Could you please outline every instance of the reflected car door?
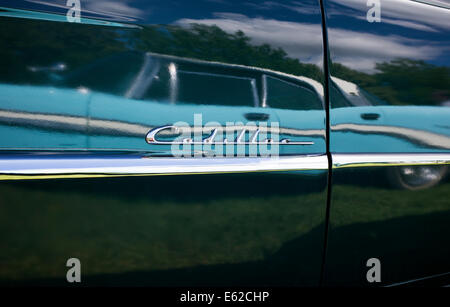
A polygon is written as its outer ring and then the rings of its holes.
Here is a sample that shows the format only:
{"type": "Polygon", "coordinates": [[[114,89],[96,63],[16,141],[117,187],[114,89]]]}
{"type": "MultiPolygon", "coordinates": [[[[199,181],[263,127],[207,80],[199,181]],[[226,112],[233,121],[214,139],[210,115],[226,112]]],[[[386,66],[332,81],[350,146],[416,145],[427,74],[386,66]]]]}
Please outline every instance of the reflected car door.
{"type": "Polygon", "coordinates": [[[277,2],[236,2],[231,6],[224,2],[200,2],[128,1],[126,5],[114,7],[82,2],[80,22],[70,22],[66,17],[68,7],[54,5],[52,1],[13,1],[0,10],[0,39],[5,47],[0,52],[1,95],[0,218],[0,283],[8,285],[39,284],[66,284],[67,260],[74,257],[81,261],[83,285],[318,285],[323,255],[328,167],[325,140],[324,77],[321,15],[318,1],[305,1],[296,9],[277,2]],[[211,146],[231,147],[231,155],[224,155],[211,146]],[[183,146],[181,156],[173,154],[173,144],[183,146]],[[262,146],[279,150],[266,155],[261,154],[262,146]],[[221,129],[231,133],[227,137],[212,134],[221,129]]]}
{"type": "Polygon", "coordinates": [[[435,278],[445,278],[448,285],[450,217],[448,166],[450,159],[450,132],[449,128],[450,110],[447,103],[449,96],[449,60],[446,53],[450,31],[448,24],[450,12],[448,7],[433,5],[434,1],[384,1],[367,4],[363,1],[327,0],[325,5],[331,63],[330,68],[330,148],[333,166],[333,184],[330,207],[330,221],[325,272],[325,285],[395,285],[429,281],[435,278]],[[379,278],[374,279],[373,274],[373,258],[379,259],[379,278]]]}

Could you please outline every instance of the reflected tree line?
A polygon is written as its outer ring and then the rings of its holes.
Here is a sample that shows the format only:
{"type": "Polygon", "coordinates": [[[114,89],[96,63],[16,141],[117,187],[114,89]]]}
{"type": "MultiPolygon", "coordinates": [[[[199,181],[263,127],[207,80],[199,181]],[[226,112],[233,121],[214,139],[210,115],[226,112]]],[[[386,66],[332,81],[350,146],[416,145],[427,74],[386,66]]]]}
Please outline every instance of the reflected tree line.
{"type": "MultiPolygon", "coordinates": [[[[175,25],[156,25],[146,26],[141,29],[126,29],[102,27],[90,25],[71,24],[8,18],[0,18],[0,39],[3,45],[0,49],[0,81],[5,83],[34,84],[51,84],[60,76],[112,55],[130,51],[151,52],[197,59],[266,68],[290,74],[307,77],[319,81],[323,81],[323,73],[319,67],[313,64],[302,63],[297,59],[292,58],[281,48],[275,48],[267,44],[254,45],[249,37],[243,32],[228,33],[216,26],[193,24],[188,28],[175,25]],[[52,73],[53,78],[48,78],[48,72],[57,61],[67,65],[67,71],[52,73]],[[49,67],[46,75],[30,70],[30,66],[49,67]]],[[[357,71],[338,63],[332,65],[333,76],[355,83],[365,90],[392,105],[438,105],[444,101],[448,101],[450,96],[450,68],[437,66],[409,59],[396,59],[391,61],[376,64],[376,73],[370,74],[357,71]]]]}

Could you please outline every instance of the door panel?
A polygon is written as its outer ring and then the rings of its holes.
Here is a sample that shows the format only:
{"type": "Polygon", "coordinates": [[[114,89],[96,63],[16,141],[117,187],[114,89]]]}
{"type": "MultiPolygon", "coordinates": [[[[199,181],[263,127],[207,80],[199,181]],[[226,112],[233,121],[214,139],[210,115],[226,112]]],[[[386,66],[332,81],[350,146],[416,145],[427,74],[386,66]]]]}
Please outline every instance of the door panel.
{"type": "Polygon", "coordinates": [[[81,1],[80,22],[65,18],[70,8],[53,1],[2,1],[0,13],[0,39],[5,47],[0,50],[0,115],[1,147],[0,164],[0,213],[0,284],[66,284],[67,258],[79,258],[82,265],[82,284],[94,285],[318,285],[323,255],[328,163],[326,156],[322,30],[319,1],[309,1],[291,6],[281,2],[226,2],[204,1],[193,2],[129,1],[120,5],[106,5],[102,2],[81,1]]]}
{"type": "Polygon", "coordinates": [[[448,22],[450,11],[446,8],[410,1],[379,1],[373,1],[367,5],[365,1],[327,0],[325,4],[331,65],[330,96],[330,148],[333,164],[333,182],[325,280],[328,285],[344,284],[371,285],[380,283],[369,283],[366,277],[368,270],[367,261],[371,258],[379,258],[381,265],[381,285],[387,285],[449,272],[450,241],[448,164],[450,160],[450,132],[449,128],[450,110],[448,106],[450,83],[450,64],[447,54],[449,31],[448,22]]]}
{"type": "Polygon", "coordinates": [[[82,267],[82,285],[150,285],[154,286],[223,285],[313,285],[318,283],[323,245],[323,225],[326,184],[327,179],[325,170],[282,174],[272,173],[168,176],[94,179],[62,179],[6,182],[0,183],[1,197],[1,285],[66,285],[66,261],[73,257],[80,259],[82,267]]]}

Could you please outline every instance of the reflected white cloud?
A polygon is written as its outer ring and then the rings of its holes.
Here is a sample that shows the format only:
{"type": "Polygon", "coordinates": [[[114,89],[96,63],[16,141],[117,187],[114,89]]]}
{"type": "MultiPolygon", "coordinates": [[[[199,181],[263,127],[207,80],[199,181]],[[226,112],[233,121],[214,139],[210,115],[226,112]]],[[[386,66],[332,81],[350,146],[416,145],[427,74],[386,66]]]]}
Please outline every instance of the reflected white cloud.
{"type": "Polygon", "coordinates": [[[265,1],[261,2],[253,3],[249,2],[243,3],[246,5],[256,9],[263,10],[270,10],[278,8],[282,8],[290,10],[302,14],[320,14],[320,9],[316,2],[310,1],[310,3],[307,1],[300,2],[298,1],[284,2],[265,1]]]}
{"type": "MultiPolygon", "coordinates": [[[[410,0],[381,0],[382,22],[400,26],[407,28],[431,32],[438,32],[443,29],[448,29],[450,25],[447,12],[444,9],[421,3],[414,2],[410,0]]],[[[352,16],[361,20],[366,20],[366,16],[368,8],[365,0],[344,0],[334,1],[332,0],[327,2],[327,16],[340,15],[352,16]]],[[[253,8],[261,10],[271,10],[277,8],[284,8],[302,14],[315,14],[320,13],[317,3],[305,1],[301,2],[297,1],[284,2],[264,1],[257,3],[245,3],[253,8]]]]}
{"type": "Polygon", "coordinates": [[[335,61],[357,70],[364,71],[369,73],[374,72],[375,64],[380,62],[389,61],[398,58],[408,58],[426,60],[433,59],[445,51],[440,46],[432,46],[423,41],[419,40],[406,39],[402,37],[393,35],[385,36],[357,32],[348,30],[336,29],[329,29],[328,33],[329,41],[332,48],[332,54],[335,61]]]}
{"type": "MultiPolygon", "coordinates": [[[[176,24],[187,27],[193,23],[209,25],[216,25],[228,33],[233,33],[240,30],[252,39],[251,43],[256,45],[266,43],[274,47],[279,47],[286,51],[290,57],[297,58],[302,62],[319,64],[322,60],[322,34],[321,27],[316,24],[282,21],[272,19],[256,18],[250,18],[242,14],[228,13],[215,13],[213,19],[179,19],[176,24]],[[311,54],[317,55],[311,58],[311,54]]],[[[334,60],[351,68],[370,73],[375,71],[375,64],[380,62],[387,61],[397,58],[431,59],[446,51],[438,46],[432,46],[420,40],[414,40],[392,35],[381,35],[369,34],[355,31],[332,28],[328,30],[330,42],[333,46],[334,60]]]]}
{"type": "Polygon", "coordinates": [[[208,25],[216,25],[228,33],[234,33],[239,30],[243,32],[252,39],[252,43],[256,45],[265,43],[269,44],[273,47],[280,47],[287,52],[290,57],[299,58],[302,62],[320,64],[322,60],[321,49],[322,51],[322,40],[321,27],[316,24],[303,24],[294,22],[280,21],[271,19],[255,18],[249,18],[242,14],[228,13],[215,13],[213,19],[179,19],[176,24],[186,27],[193,23],[208,25]],[[305,33],[298,33],[303,30],[305,33]],[[312,57],[310,55],[318,55],[312,57]]]}
{"type": "Polygon", "coordinates": [[[112,16],[116,17],[136,19],[143,18],[144,12],[140,9],[133,7],[129,4],[130,0],[110,1],[112,0],[93,0],[87,1],[83,1],[85,8],[91,11],[100,13],[104,15],[112,16]]]}
{"type": "MultiPolygon", "coordinates": [[[[382,17],[382,22],[407,28],[417,30],[428,32],[439,32],[439,30],[438,30],[433,27],[423,24],[405,20],[397,19],[392,19],[384,17],[383,19],[382,17]]],[[[366,16],[356,16],[356,18],[362,20],[366,20],[366,16]]]]}
{"type": "MultiPolygon", "coordinates": [[[[433,31],[433,32],[450,29],[450,23],[448,19],[448,13],[446,9],[422,3],[415,2],[408,0],[381,0],[381,22],[398,25],[409,28],[426,31],[433,31]]],[[[362,13],[360,15],[352,13],[356,18],[365,19],[367,10],[366,1],[356,0],[340,0],[339,2],[331,1],[329,3],[329,7],[327,11],[327,15],[338,15],[343,13],[342,9],[337,10],[334,5],[335,4],[359,11],[362,13]]]]}

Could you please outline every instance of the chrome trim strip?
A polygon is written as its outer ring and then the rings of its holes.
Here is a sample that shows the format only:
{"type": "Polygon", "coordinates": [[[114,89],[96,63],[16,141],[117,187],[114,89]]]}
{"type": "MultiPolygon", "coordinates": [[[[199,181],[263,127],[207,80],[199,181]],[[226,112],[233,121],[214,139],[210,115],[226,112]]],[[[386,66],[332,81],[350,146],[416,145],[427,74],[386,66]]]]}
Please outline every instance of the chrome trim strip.
{"type": "MultiPolygon", "coordinates": [[[[25,155],[14,154],[6,155],[0,155],[0,180],[25,179],[66,178],[102,177],[119,176],[139,176],[162,175],[191,174],[234,173],[247,172],[285,171],[306,170],[328,170],[327,155],[313,155],[270,157],[242,157],[220,158],[186,158],[150,157],[139,155],[128,155],[80,154],[76,155],[68,154],[35,154],[25,155]]],[[[405,165],[450,164],[450,153],[432,154],[332,154],[333,168],[405,165]]]]}
{"type": "Polygon", "coordinates": [[[420,4],[422,4],[436,6],[436,7],[441,8],[450,9],[450,4],[445,2],[441,0],[411,0],[420,4]]]}
{"type": "Polygon", "coordinates": [[[396,283],[387,285],[384,287],[393,287],[400,286],[413,283],[432,279],[449,275],[450,278],[450,272],[446,272],[446,273],[437,274],[420,278],[410,280],[396,283]]]}
{"type": "MultiPolygon", "coordinates": [[[[3,12],[0,12],[0,17],[24,18],[25,19],[41,20],[57,22],[63,22],[68,23],[66,16],[63,14],[58,14],[54,13],[12,8],[1,6],[0,9],[3,12]]],[[[142,27],[138,25],[127,23],[112,22],[110,21],[93,18],[80,17],[80,24],[87,24],[105,26],[119,27],[124,28],[133,28],[142,29],[142,27]]],[[[69,9],[65,5],[45,3],[44,2],[39,4],[45,4],[46,6],[63,8],[65,10],[69,9]]],[[[114,15],[115,18],[119,18],[126,22],[134,22],[135,19],[120,17],[118,15],[114,15]]],[[[83,12],[92,14],[99,15],[99,12],[89,10],[85,10],[83,7],[83,12]]],[[[102,14],[101,17],[110,17],[102,14]]],[[[35,0],[29,2],[39,2],[35,0]]]]}
{"type": "Polygon", "coordinates": [[[406,165],[450,164],[450,153],[413,153],[385,153],[363,154],[365,153],[357,154],[346,154],[332,153],[332,160],[333,168],[356,167],[383,166],[406,165]]]}
{"type": "Polygon", "coordinates": [[[16,155],[0,156],[0,180],[25,179],[102,177],[113,176],[165,175],[186,174],[237,173],[244,172],[307,170],[328,170],[327,155],[309,156],[301,156],[254,158],[250,157],[234,158],[170,158],[148,157],[135,155],[126,157],[120,156],[110,156],[90,154],[86,155],[56,155],[46,154],[44,155],[16,155]]]}

